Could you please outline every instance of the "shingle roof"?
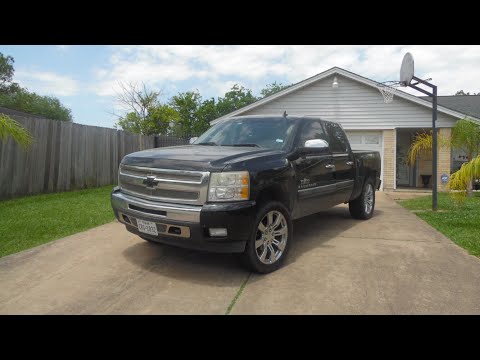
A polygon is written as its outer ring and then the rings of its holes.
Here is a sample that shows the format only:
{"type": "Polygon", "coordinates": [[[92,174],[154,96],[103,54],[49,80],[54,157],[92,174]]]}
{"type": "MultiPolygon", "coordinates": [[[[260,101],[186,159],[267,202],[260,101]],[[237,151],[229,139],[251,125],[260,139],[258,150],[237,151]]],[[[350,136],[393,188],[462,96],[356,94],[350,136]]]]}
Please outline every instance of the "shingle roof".
{"type": "MultiPolygon", "coordinates": [[[[459,95],[455,96],[454,95],[450,96],[438,96],[437,99],[438,104],[456,111],[479,118],[480,116],[480,95],[459,95]]],[[[431,102],[433,98],[426,96],[420,96],[420,98],[424,99],[431,102]]]]}

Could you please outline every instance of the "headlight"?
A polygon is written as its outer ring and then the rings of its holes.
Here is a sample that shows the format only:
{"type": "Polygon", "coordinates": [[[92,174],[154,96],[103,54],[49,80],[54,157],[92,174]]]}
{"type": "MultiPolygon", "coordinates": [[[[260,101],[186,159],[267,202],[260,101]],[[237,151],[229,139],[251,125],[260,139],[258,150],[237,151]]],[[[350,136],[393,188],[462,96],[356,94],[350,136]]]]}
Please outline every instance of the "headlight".
{"type": "Polygon", "coordinates": [[[208,197],[208,201],[232,201],[249,200],[249,175],[248,171],[243,171],[240,172],[211,173],[210,180],[208,197]]]}

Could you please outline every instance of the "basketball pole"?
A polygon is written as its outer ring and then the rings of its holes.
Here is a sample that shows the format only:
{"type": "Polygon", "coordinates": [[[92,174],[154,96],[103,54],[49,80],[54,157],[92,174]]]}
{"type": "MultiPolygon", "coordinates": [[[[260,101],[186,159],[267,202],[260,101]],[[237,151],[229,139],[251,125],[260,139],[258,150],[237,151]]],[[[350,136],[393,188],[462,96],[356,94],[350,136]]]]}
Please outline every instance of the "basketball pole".
{"type": "Polygon", "coordinates": [[[438,160],[437,147],[437,133],[436,129],[437,111],[437,85],[432,87],[433,92],[432,107],[432,129],[433,133],[432,134],[432,145],[433,149],[432,150],[433,160],[432,167],[433,175],[432,204],[432,211],[437,211],[438,206],[437,197],[438,192],[437,185],[437,164],[438,160]]]}
{"type": "Polygon", "coordinates": [[[436,129],[437,111],[437,86],[429,83],[426,81],[413,76],[412,79],[418,82],[414,84],[409,84],[409,86],[427,95],[432,97],[432,180],[433,184],[432,189],[432,211],[437,211],[438,205],[438,199],[437,176],[437,164],[438,160],[437,149],[437,133],[436,129]],[[432,88],[432,94],[416,86],[419,82],[420,83],[432,88]]]}

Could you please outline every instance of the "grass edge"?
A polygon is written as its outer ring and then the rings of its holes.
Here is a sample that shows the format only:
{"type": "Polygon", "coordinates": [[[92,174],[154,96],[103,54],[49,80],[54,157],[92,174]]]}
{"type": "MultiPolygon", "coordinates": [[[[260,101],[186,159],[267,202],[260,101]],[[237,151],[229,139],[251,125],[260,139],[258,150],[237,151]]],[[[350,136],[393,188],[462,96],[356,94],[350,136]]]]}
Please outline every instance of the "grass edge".
{"type": "Polygon", "coordinates": [[[225,313],[225,315],[229,315],[231,312],[234,306],[241,295],[247,284],[252,274],[251,272],[250,272],[245,280],[244,280],[236,294],[230,303],[225,313]]]}

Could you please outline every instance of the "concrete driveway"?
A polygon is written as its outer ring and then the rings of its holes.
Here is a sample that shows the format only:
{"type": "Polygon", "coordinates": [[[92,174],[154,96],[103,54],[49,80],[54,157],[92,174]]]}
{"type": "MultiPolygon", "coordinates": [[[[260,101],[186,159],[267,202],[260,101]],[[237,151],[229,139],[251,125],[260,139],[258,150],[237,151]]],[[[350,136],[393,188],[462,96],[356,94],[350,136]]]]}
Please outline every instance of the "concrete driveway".
{"type": "Polygon", "coordinates": [[[115,222],[10,256],[0,259],[0,314],[225,314],[230,306],[232,314],[480,314],[480,261],[467,253],[421,220],[398,205],[384,193],[377,193],[376,215],[368,222],[350,219],[347,207],[343,205],[295,222],[295,242],[286,265],[277,272],[263,276],[247,273],[239,264],[235,256],[203,253],[147,243],[124,230],[123,226],[115,222]],[[242,288],[241,293],[232,307],[232,303],[242,288]]]}

